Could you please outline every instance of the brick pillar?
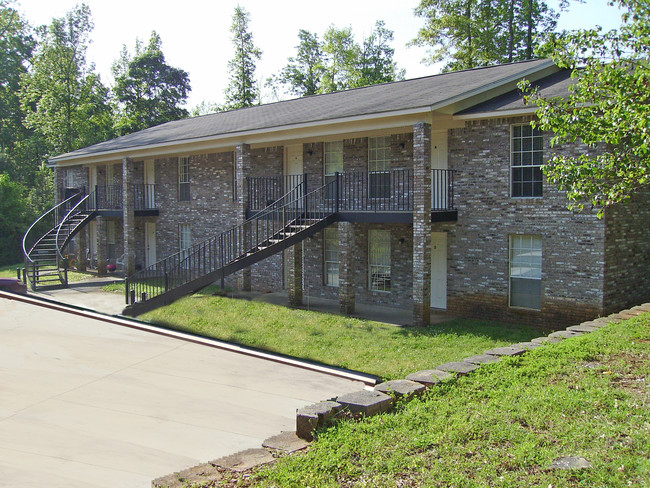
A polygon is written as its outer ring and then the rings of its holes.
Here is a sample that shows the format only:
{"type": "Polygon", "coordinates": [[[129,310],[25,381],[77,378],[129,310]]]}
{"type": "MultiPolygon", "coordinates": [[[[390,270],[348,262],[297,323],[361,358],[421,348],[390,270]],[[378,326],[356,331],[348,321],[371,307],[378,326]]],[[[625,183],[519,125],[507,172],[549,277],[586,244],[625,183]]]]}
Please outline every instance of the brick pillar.
{"type": "MultiPolygon", "coordinates": [[[[235,156],[235,172],[237,189],[238,211],[238,225],[246,221],[246,211],[249,206],[249,197],[246,185],[246,178],[250,175],[251,167],[251,152],[250,145],[246,144],[241,144],[236,147],[235,156]]],[[[251,268],[247,267],[238,274],[238,286],[240,290],[247,291],[251,291],[251,268]]],[[[250,236],[249,229],[245,229],[243,239],[246,244],[250,244],[250,236]]]]}
{"type": "Polygon", "coordinates": [[[355,255],[355,242],[354,227],[352,223],[348,222],[338,222],[339,251],[339,306],[341,314],[350,315],[355,312],[355,289],[354,285],[355,255]]]}
{"type": "Polygon", "coordinates": [[[414,126],[414,138],[413,143],[414,149],[414,182],[413,243],[413,299],[414,305],[413,312],[414,326],[427,326],[430,322],[431,268],[431,125],[426,123],[419,123],[414,126]]]}
{"type": "Polygon", "coordinates": [[[87,238],[88,226],[79,232],[77,242],[78,246],[77,255],[78,256],[77,263],[77,269],[80,271],[86,271],[87,267],[87,238]]]}
{"type": "Polygon", "coordinates": [[[288,270],[288,281],[287,285],[288,291],[288,300],[290,306],[299,306],[303,304],[303,288],[302,284],[303,278],[303,243],[300,242],[287,249],[286,253],[288,270]]]}
{"type": "Polygon", "coordinates": [[[124,270],[126,277],[135,273],[135,258],[136,254],[135,243],[135,229],[134,186],[133,164],[131,160],[125,157],[122,162],[122,167],[123,219],[124,262],[124,270]]]}
{"type": "Polygon", "coordinates": [[[106,270],[108,253],[107,238],[107,229],[106,218],[99,216],[101,217],[97,217],[97,272],[98,276],[102,276],[106,275],[106,270]]]}

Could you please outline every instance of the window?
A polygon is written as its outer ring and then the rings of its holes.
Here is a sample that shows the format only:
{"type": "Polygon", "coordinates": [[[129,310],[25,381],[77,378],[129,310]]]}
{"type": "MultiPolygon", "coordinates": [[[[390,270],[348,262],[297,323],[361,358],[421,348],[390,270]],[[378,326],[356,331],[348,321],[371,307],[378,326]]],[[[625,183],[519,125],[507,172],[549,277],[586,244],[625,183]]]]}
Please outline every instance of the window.
{"type": "MultiPolygon", "coordinates": [[[[343,172],[343,141],[336,141],[334,142],[326,142],[324,145],[324,170],[325,184],[327,184],[334,180],[336,172],[343,172]]],[[[327,188],[326,198],[334,198],[335,188],[327,188]]]]}
{"type": "Polygon", "coordinates": [[[179,157],[178,176],[179,174],[178,199],[180,201],[190,201],[190,180],[189,167],[190,157],[179,157]]]}
{"type": "Polygon", "coordinates": [[[368,175],[369,186],[368,191],[369,198],[390,198],[390,184],[391,150],[391,136],[383,136],[381,137],[373,137],[369,138],[368,175]]]}
{"type": "Polygon", "coordinates": [[[112,220],[108,220],[106,223],[106,227],[108,254],[108,258],[111,262],[113,260],[117,257],[116,254],[117,253],[116,246],[116,222],[112,220]]]}
{"type": "MultiPolygon", "coordinates": [[[[180,258],[181,262],[189,257],[189,249],[191,246],[191,228],[189,224],[179,224],[179,250],[181,254],[180,258]]],[[[185,262],[181,264],[188,268],[189,263],[185,262]]]]}
{"type": "Polygon", "coordinates": [[[510,286],[510,306],[541,310],[541,281],[542,259],[542,247],[541,236],[529,235],[511,235],[510,240],[510,255],[509,264],[510,286]]]}
{"type": "Polygon", "coordinates": [[[543,135],[541,131],[533,128],[529,125],[512,125],[511,142],[511,197],[542,197],[542,172],[541,168],[543,157],[543,135]]]}
{"type": "Polygon", "coordinates": [[[74,188],[74,170],[69,168],[65,172],[65,179],[64,184],[66,188],[74,188]]]}
{"type": "Polygon", "coordinates": [[[324,244],[323,248],[324,252],[324,284],[328,286],[339,287],[339,241],[338,228],[334,227],[329,227],[324,230],[324,244]]]}
{"type": "Polygon", "coordinates": [[[369,287],[371,290],[389,292],[391,291],[391,254],[390,231],[384,230],[369,230],[369,287]]]}

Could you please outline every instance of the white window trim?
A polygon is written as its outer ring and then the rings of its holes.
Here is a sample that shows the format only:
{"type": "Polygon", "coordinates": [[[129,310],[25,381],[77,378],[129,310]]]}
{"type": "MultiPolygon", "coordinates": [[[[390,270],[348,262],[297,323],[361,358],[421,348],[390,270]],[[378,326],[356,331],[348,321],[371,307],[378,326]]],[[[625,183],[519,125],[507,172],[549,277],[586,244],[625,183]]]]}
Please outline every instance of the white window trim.
{"type": "Polygon", "coordinates": [[[178,162],[178,201],[191,201],[191,193],[188,199],[181,199],[182,189],[181,191],[182,185],[188,185],[188,192],[189,194],[190,178],[190,156],[186,156],[182,157],[179,157],[178,162]],[[183,169],[186,165],[188,171],[184,172],[183,169]],[[183,181],[186,179],[188,181],[183,181]]]}
{"type": "Polygon", "coordinates": [[[337,272],[337,278],[336,283],[328,283],[328,264],[340,266],[338,228],[334,227],[329,227],[324,229],[323,238],[323,281],[325,286],[337,288],[339,287],[340,274],[337,272]],[[332,239],[328,239],[328,235],[326,234],[336,232],[336,253],[337,257],[336,261],[330,260],[327,259],[328,253],[328,249],[327,245],[328,241],[332,243],[332,239]]]}
{"type": "Polygon", "coordinates": [[[377,229],[370,229],[368,232],[368,290],[379,293],[391,293],[392,289],[392,257],[391,234],[389,230],[377,229]],[[389,265],[372,263],[372,259],[373,235],[377,236],[382,234],[386,237],[386,241],[388,244],[388,249],[389,265]],[[378,269],[384,267],[384,271],[390,280],[390,288],[389,290],[374,288],[372,277],[374,269],[378,269]]]}
{"type": "Polygon", "coordinates": [[[535,234],[509,234],[508,253],[508,304],[510,308],[540,312],[542,307],[541,304],[543,296],[543,291],[541,288],[543,264],[543,243],[541,235],[535,234]],[[513,258],[513,251],[514,249],[513,242],[515,238],[530,237],[538,238],[540,243],[539,250],[540,251],[539,276],[535,277],[517,276],[513,276],[512,272],[513,258]],[[534,280],[540,282],[540,307],[538,308],[525,307],[520,305],[512,305],[512,278],[534,280]]]}
{"type": "MultiPolygon", "coordinates": [[[[513,196],[513,169],[516,167],[513,165],[514,153],[514,143],[515,137],[514,135],[515,127],[530,127],[530,123],[524,123],[520,124],[512,124],[510,127],[510,147],[509,170],[509,193],[511,198],[516,199],[539,199],[543,198],[544,190],[544,184],[542,178],[542,194],[538,196],[513,196]]],[[[543,165],[543,160],[541,164],[535,165],[523,165],[515,166],[518,168],[522,167],[539,168],[543,165]]],[[[544,144],[543,135],[540,130],[539,136],[542,137],[542,159],[544,154],[544,144]]],[[[532,131],[538,130],[531,127],[532,131]]],[[[534,151],[531,148],[531,153],[534,151]]]]}

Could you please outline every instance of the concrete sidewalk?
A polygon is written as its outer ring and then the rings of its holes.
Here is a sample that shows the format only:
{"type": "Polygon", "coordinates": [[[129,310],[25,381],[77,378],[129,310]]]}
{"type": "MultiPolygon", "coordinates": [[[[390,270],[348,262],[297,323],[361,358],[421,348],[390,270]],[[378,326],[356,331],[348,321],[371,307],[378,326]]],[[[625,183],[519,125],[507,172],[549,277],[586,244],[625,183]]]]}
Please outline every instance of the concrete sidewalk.
{"type": "MultiPolygon", "coordinates": [[[[119,278],[90,276],[87,280],[70,283],[69,288],[49,290],[40,290],[36,292],[29,292],[30,295],[43,297],[64,303],[91,309],[103,313],[114,315],[120,314],[125,306],[125,298],[123,294],[103,291],[102,286],[111,283],[123,281],[119,278]]],[[[357,303],[354,317],[369,320],[373,320],[399,326],[405,326],[412,325],[413,320],[412,310],[386,306],[357,303]]],[[[255,291],[250,292],[234,291],[227,291],[223,296],[239,299],[264,302],[280,306],[288,306],[288,297],[286,291],[268,293],[255,291]]],[[[340,314],[338,301],[316,297],[312,297],[305,292],[302,309],[334,314],[340,314]]],[[[431,324],[437,324],[454,318],[446,312],[431,310],[431,324]]]]}
{"type": "Polygon", "coordinates": [[[264,439],[285,430],[294,430],[296,408],[364,387],[361,383],[142,331],[2,297],[0,301],[0,485],[15,488],[48,486],[53,488],[100,487],[148,487],[154,478],[245,449],[259,447],[264,439]]]}

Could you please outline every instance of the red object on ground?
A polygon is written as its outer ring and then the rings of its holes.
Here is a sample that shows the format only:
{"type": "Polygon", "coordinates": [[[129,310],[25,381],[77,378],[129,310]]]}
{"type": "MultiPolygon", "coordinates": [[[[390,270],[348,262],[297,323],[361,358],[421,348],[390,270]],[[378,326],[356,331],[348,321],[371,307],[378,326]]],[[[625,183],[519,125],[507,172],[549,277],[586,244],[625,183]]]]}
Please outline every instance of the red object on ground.
{"type": "Polygon", "coordinates": [[[27,294],[27,290],[25,285],[21,283],[21,281],[17,279],[11,278],[0,278],[0,290],[5,291],[22,294],[27,294]]]}

